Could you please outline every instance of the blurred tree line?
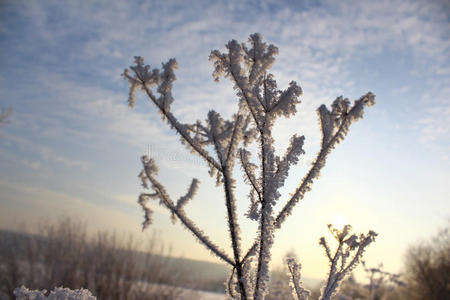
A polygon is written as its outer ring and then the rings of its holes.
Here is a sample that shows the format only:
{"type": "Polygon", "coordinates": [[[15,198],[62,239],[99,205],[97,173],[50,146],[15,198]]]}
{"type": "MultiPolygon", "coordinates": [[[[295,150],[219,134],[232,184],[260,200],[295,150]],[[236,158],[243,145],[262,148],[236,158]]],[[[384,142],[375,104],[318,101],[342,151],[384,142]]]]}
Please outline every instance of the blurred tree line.
{"type": "MultiPolygon", "coordinates": [[[[400,277],[390,277],[395,274],[386,273],[382,274],[383,279],[371,286],[371,280],[365,285],[357,283],[353,278],[349,278],[340,292],[345,295],[350,294],[349,298],[341,298],[345,299],[393,300],[450,300],[450,234],[448,223],[445,229],[439,230],[437,234],[428,240],[420,242],[410,247],[407,251],[404,258],[404,266],[400,277]]],[[[369,278],[373,275],[371,272],[380,268],[365,268],[369,278]]]]}
{"type": "MultiPolygon", "coordinates": [[[[0,232],[0,299],[15,299],[12,293],[15,288],[24,285],[32,289],[44,289],[51,290],[58,285],[73,289],[86,288],[100,299],[153,299],[158,300],[179,299],[183,292],[180,287],[183,275],[176,264],[171,263],[169,253],[155,237],[149,239],[145,252],[131,236],[119,235],[115,233],[100,232],[89,238],[84,225],[67,220],[55,224],[41,226],[40,235],[0,232]]],[[[369,282],[364,284],[357,281],[353,276],[349,276],[342,285],[335,300],[450,300],[450,226],[444,229],[440,230],[434,237],[410,247],[405,255],[405,264],[401,276],[384,271],[380,266],[374,268],[364,265],[369,282]]],[[[272,271],[270,290],[267,300],[293,299],[289,289],[289,277],[286,269],[276,268],[272,271]]],[[[312,291],[310,299],[315,300],[321,294],[318,287],[309,287],[312,291]]]]}
{"type": "Polygon", "coordinates": [[[63,220],[54,225],[47,224],[40,226],[40,235],[2,231],[0,235],[0,299],[15,299],[14,289],[23,285],[31,289],[45,289],[49,291],[61,286],[73,289],[85,288],[89,290],[99,299],[108,299],[119,300],[123,299],[138,300],[153,299],[157,300],[176,299],[181,292],[175,285],[178,278],[179,272],[171,266],[169,258],[161,243],[154,237],[150,238],[144,251],[131,235],[120,235],[116,233],[100,232],[93,236],[88,236],[85,226],[70,220],[63,220]]]}

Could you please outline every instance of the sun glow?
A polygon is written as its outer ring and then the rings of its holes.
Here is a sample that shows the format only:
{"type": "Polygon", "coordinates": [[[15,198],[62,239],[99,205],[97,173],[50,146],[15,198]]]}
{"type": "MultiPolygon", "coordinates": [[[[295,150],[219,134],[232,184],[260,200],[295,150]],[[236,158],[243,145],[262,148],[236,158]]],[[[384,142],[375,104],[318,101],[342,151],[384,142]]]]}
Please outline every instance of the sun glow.
{"type": "Polygon", "coordinates": [[[347,219],[344,215],[338,214],[339,215],[335,215],[332,220],[332,224],[336,229],[341,230],[342,230],[344,226],[348,224],[348,220],[347,219]]]}

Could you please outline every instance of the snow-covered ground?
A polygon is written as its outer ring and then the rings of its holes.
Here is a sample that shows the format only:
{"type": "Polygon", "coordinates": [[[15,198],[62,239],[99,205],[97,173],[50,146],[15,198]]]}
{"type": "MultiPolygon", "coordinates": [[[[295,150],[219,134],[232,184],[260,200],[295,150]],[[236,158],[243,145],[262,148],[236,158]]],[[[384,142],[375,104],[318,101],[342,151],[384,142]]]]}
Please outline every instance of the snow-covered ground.
{"type": "MultiPolygon", "coordinates": [[[[200,291],[196,291],[197,297],[199,298],[185,298],[190,300],[192,299],[193,300],[199,299],[197,300],[226,300],[227,298],[225,294],[219,293],[208,292],[200,291]]],[[[184,297],[183,299],[185,299],[184,297]]]]}
{"type": "MultiPolygon", "coordinates": [[[[175,293],[177,296],[174,297],[174,300],[224,300],[228,299],[224,293],[219,293],[199,290],[186,288],[181,288],[179,287],[174,289],[180,291],[175,293]]],[[[164,284],[144,283],[150,285],[156,290],[160,289],[163,290],[174,288],[164,284]]]]}
{"type": "MultiPolygon", "coordinates": [[[[45,299],[54,300],[67,299],[90,300],[94,300],[97,298],[92,295],[90,291],[82,289],[80,290],[71,290],[67,288],[56,288],[52,291],[51,291],[49,296],[46,296],[45,289],[44,291],[34,290],[30,290],[23,286],[15,289],[14,293],[18,300],[32,299],[41,300],[47,300],[45,299]]],[[[224,294],[209,292],[200,291],[188,289],[184,289],[179,296],[174,299],[179,300],[217,300],[226,299],[226,296],[224,294]]]]}

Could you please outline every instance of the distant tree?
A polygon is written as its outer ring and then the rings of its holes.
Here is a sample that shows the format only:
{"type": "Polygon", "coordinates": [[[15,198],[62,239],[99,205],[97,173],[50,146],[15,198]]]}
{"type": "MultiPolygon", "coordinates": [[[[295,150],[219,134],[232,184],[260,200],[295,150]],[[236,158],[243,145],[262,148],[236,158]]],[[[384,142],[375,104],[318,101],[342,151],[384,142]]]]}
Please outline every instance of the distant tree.
{"type": "MultiPolygon", "coordinates": [[[[135,104],[135,94],[140,89],[156,107],[163,120],[180,135],[182,144],[205,160],[210,169],[209,174],[223,187],[232,255],[216,245],[194,222],[185,212],[185,206],[194,197],[200,182],[194,178],[185,195],[174,201],[157,177],[158,168],[154,159],[146,156],[142,157],[143,170],[140,174],[143,187],[153,191],[140,194],[139,202],[145,212],[144,229],[152,222],[152,211],[148,204],[151,199],[157,200],[170,211],[173,221],[178,220],[213,254],[228,264],[232,270],[228,286],[228,295],[234,299],[264,299],[268,291],[269,267],[275,230],[280,228],[295,206],[311,188],[324,166],[329,153],[344,139],[352,123],[362,118],[365,107],[374,105],[375,95],[369,92],[352,103],[347,98],[339,97],[332,103],[331,110],[322,104],[317,110],[322,134],[321,147],[312,165],[295,190],[285,201],[277,214],[273,208],[280,200],[280,188],[284,185],[290,169],[304,152],[303,147],[305,136],[294,134],[284,155],[280,157],[275,152],[272,128],[279,117],[291,117],[296,114],[302,89],[293,80],[285,90],[278,89],[274,76],[269,71],[279,50],[273,45],[267,45],[259,34],[252,34],[249,39],[249,45],[232,40],[226,45],[227,51],[223,53],[217,49],[211,52],[210,59],[214,64],[213,78],[217,81],[223,76],[232,79],[239,103],[237,112],[229,120],[225,120],[219,113],[213,110],[209,111],[205,122],[198,121],[193,124],[182,123],[170,112],[173,101],[172,90],[177,63],[174,58],[162,64],[162,70],[149,68],[142,57],[135,57],[135,64],[122,74],[130,85],[128,102],[132,108],[135,104]],[[246,217],[258,222],[259,227],[254,245],[245,251],[241,248],[241,235],[236,206],[236,179],[232,177],[237,159],[241,164],[245,183],[249,186],[249,209],[246,217]],[[259,149],[254,160],[248,147],[252,142],[259,149]]],[[[331,299],[337,283],[343,276],[336,260],[348,258],[341,256],[345,242],[341,240],[335,257],[331,257],[330,276],[324,289],[323,299],[331,299]]],[[[294,296],[303,298],[307,293],[298,286],[299,265],[291,259],[289,267],[292,273],[294,296]]],[[[365,247],[374,237],[370,234],[360,239],[351,235],[352,248],[365,247]]]]}
{"type": "Polygon", "coordinates": [[[405,298],[413,300],[418,299],[441,300],[446,300],[450,299],[450,234],[449,227],[447,224],[447,228],[439,231],[437,235],[430,240],[409,248],[406,255],[405,270],[405,274],[408,287],[404,290],[405,298]]]}
{"type": "Polygon", "coordinates": [[[400,275],[388,272],[383,269],[383,265],[381,264],[377,267],[368,267],[364,261],[362,261],[363,266],[367,276],[369,280],[369,282],[363,286],[366,291],[367,297],[368,300],[376,300],[387,299],[389,293],[393,291],[397,287],[405,287],[406,285],[402,280],[400,275]]]}

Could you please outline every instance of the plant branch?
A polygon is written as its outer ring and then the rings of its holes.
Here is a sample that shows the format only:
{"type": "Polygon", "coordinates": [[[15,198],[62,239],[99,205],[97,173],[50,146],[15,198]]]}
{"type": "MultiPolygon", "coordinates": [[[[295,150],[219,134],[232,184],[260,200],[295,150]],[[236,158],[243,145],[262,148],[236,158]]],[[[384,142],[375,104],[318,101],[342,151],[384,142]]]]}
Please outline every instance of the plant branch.
{"type": "Polygon", "coordinates": [[[165,110],[158,102],[155,97],[146,85],[142,83],[142,87],[148,96],[152,101],[159,109],[162,114],[166,117],[169,123],[192,148],[204,159],[213,167],[220,171],[221,167],[217,161],[207,153],[207,151],[198,146],[186,131],[184,130],[183,125],[180,124],[170,111],[165,110]]]}
{"type": "Polygon", "coordinates": [[[230,73],[233,80],[238,88],[242,93],[243,97],[252,116],[254,121],[255,121],[256,126],[260,131],[261,129],[261,127],[254,111],[250,102],[250,101],[246,92],[240,84],[236,77],[236,76],[232,70],[231,65],[231,60],[229,64],[230,69],[230,73]]]}
{"type": "Polygon", "coordinates": [[[217,247],[192,221],[191,219],[186,216],[183,209],[177,209],[176,205],[173,202],[169,197],[165,189],[153,175],[145,168],[144,169],[147,177],[152,184],[153,189],[157,192],[159,197],[165,206],[172,214],[176,216],[187,229],[209,250],[224,261],[233,266],[235,266],[235,264],[231,258],[222,250],[217,247]]]}
{"type": "Polygon", "coordinates": [[[314,179],[318,177],[321,169],[325,166],[327,156],[334,147],[338,142],[344,130],[345,126],[348,126],[346,118],[342,123],[330,142],[326,144],[322,144],[321,149],[318,154],[312,166],[306,175],[302,180],[299,186],[291,197],[289,201],[285,204],[283,208],[278,214],[275,220],[275,228],[280,228],[287,216],[291,214],[292,210],[297,202],[304,198],[305,193],[311,189],[311,185],[314,179]]]}
{"type": "Polygon", "coordinates": [[[241,164],[243,168],[245,174],[251,185],[257,194],[260,201],[261,203],[262,201],[262,197],[260,189],[257,186],[256,182],[256,178],[254,178],[254,176],[248,168],[247,165],[248,161],[246,156],[244,153],[245,150],[241,149],[239,150],[241,164]]]}
{"type": "Polygon", "coordinates": [[[232,155],[233,150],[236,150],[236,147],[239,142],[239,140],[236,140],[237,131],[240,130],[241,130],[242,116],[240,115],[238,115],[235,122],[231,138],[229,144],[226,157],[226,161],[228,162],[230,157],[230,155],[232,155]]]}
{"type": "Polygon", "coordinates": [[[239,226],[237,220],[237,210],[233,192],[232,189],[231,175],[230,172],[226,166],[223,166],[222,168],[224,192],[225,192],[226,204],[228,220],[228,224],[234,257],[234,266],[235,266],[238,279],[238,283],[242,299],[247,299],[244,285],[242,281],[243,277],[243,273],[242,264],[240,258],[241,253],[240,242],[239,226]]]}

